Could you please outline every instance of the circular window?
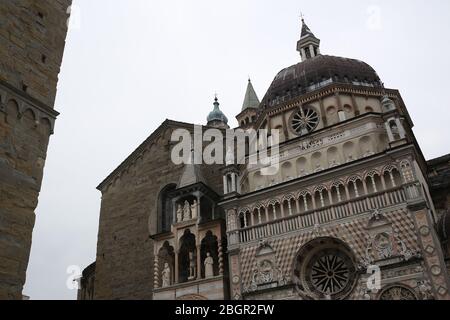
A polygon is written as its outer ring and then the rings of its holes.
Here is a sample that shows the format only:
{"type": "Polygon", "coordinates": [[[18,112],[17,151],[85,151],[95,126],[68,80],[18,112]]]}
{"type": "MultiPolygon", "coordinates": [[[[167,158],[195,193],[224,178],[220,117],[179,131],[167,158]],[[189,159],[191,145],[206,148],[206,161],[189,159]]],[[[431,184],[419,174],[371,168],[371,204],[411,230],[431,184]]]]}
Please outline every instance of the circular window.
{"type": "Polygon", "coordinates": [[[309,285],[313,290],[322,294],[332,296],[341,293],[348,285],[351,278],[350,274],[352,271],[352,263],[348,256],[342,252],[334,249],[328,249],[320,252],[313,256],[308,263],[306,279],[309,285]]]}
{"type": "Polygon", "coordinates": [[[392,286],[383,290],[380,295],[380,300],[417,300],[415,295],[411,289],[402,286],[396,285],[397,286],[392,286]]]}
{"type": "Polygon", "coordinates": [[[353,289],[356,282],[356,269],[352,259],[350,251],[339,240],[324,238],[305,245],[297,257],[297,264],[294,273],[294,278],[297,279],[297,288],[301,295],[314,299],[332,299],[334,300],[343,299],[348,296],[353,289]]]}
{"type": "Polygon", "coordinates": [[[292,114],[291,119],[291,128],[299,135],[305,135],[311,132],[316,128],[319,123],[319,116],[315,109],[311,107],[305,107],[292,114]]]}

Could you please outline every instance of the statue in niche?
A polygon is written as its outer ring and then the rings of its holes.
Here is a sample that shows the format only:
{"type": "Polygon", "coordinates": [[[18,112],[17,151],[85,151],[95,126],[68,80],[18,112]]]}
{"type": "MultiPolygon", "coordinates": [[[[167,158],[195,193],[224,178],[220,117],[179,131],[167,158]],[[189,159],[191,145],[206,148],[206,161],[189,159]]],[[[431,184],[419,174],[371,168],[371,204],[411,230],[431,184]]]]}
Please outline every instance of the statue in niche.
{"type": "Polygon", "coordinates": [[[183,221],[187,221],[191,219],[191,207],[188,201],[187,200],[184,202],[183,215],[183,221]]]}
{"type": "Polygon", "coordinates": [[[198,207],[197,209],[198,203],[196,199],[195,199],[191,207],[192,219],[196,219],[198,216],[198,207]]]}
{"type": "Polygon", "coordinates": [[[189,251],[189,275],[188,280],[192,280],[196,278],[196,263],[194,253],[192,250],[190,253],[189,251]]]}
{"type": "Polygon", "coordinates": [[[162,272],[162,287],[167,287],[171,285],[171,272],[169,264],[167,262],[164,264],[164,268],[162,272]]]}
{"type": "Polygon", "coordinates": [[[177,210],[176,214],[177,212],[177,222],[179,222],[183,221],[183,209],[181,205],[182,204],[178,204],[177,210]]]}
{"type": "Polygon", "coordinates": [[[210,252],[207,252],[207,257],[206,257],[204,262],[205,270],[205,278],[209,278],[214,276],[213,265],[214,267],[214,262],[212,257],[211,256],[210,252]]]}

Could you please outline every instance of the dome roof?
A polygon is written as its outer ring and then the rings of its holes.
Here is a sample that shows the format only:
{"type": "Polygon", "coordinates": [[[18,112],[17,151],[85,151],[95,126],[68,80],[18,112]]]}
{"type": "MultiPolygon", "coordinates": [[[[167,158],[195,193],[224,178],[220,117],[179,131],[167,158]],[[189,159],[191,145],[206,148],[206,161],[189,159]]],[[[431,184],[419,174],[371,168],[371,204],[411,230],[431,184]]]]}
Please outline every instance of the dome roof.
{"type": "Polygon", "coordinates": [[[324,55],[319,55],[282,70],[278,73],[269,88],[262,102],[262,106],[268,106],[288,100],[328,84],[334,82],[376,87],[381,87],[382,84],[375,70],[369,65],[364,62],[358,60],[346,58],[324,55]]]}
{"type": "Polygon", "coordinates": [[[209,123],[217,121],[226,124],[228,123],[228,119],[225,115],[220,109],[219,107],[219,103],[217,97],[215,99],[213,111],[210,112],[207,118],[207,122],[209,123]]]}

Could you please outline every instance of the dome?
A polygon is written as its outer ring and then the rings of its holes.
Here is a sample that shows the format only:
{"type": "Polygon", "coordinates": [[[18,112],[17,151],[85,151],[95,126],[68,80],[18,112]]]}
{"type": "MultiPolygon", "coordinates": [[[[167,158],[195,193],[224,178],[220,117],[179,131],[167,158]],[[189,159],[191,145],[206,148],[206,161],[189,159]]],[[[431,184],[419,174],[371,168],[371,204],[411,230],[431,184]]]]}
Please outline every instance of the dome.
{"type": "Polygon", "coordinates": [[[219,107],[219,103],[217,97],[215,99],[213,112],[212,110],[207,117],[207,121],[208,123],[217,122],[222,122],[225,124],[229,123],[228,122],[228,119],[220,109],[219,107]]]}
{"type": "Polygon", "coordinates": [[[278,73],[269,88],[262,102],[262,106],[270,106],[296,97],[331,83],[347,83],[357,85],[375,87],[382,87],[382,84],[375,70],[369,65],[364,62],[358,60],[346,58],[324,55],[319,55],[282,70],[278,73]]]}

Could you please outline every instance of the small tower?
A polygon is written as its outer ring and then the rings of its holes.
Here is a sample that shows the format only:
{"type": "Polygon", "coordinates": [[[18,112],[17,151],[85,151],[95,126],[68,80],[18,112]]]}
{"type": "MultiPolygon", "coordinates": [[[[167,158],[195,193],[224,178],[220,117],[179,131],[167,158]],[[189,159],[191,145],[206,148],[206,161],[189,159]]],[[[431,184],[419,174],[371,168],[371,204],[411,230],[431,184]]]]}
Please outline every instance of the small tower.
{"type": "Polygon", "coordinates": [[[390,146],[393,147],[406,143],[406,132],[402,123],[401,119],[394,102],[386,95],[384,95],[381,100],[383,115],[385,122],[385,126],[387,133],[389,141],[390,146]]]}
{"type": "Polygon", "coordinates": [[[226,153],[225,166],[222,171],[223,175],[223,188],[225,196],[232,195],[237,194],[235,193],[240,193],[239,172],[238,168],[236,164],[235,155],[234,151],[230,146],[226,153]]]}
{"type": "Polygon", "coordinates": [[[299,51],[302,61],[306,61],[308,59],[314,58],[320,54],[320,41],[312,32],[306,24],[302,17],[302,27],[300,40],[297,43],[297,51],[299,51]]]}
{"type": "Polygon", "coordinates": [[[244,99],[242,108],[241,113],[236,116],[236,118],[238,121],[240,128],[247,129],[252,126],[256,120],[257,114],[258,107],[259,109],[260,102],[254,89],[250,79],[249,79],[244,99]]]}
{"type": "Polygon", "coordinates": [[[216,95],[213,103],[214,107],[213,111],[210,112],[207,118],[207,126],[209,126],[224,129],[229,129],[228,123],[228,119],[220,109],[219,106],[220,105],[218,101],[217,95],[216,95]]]}

